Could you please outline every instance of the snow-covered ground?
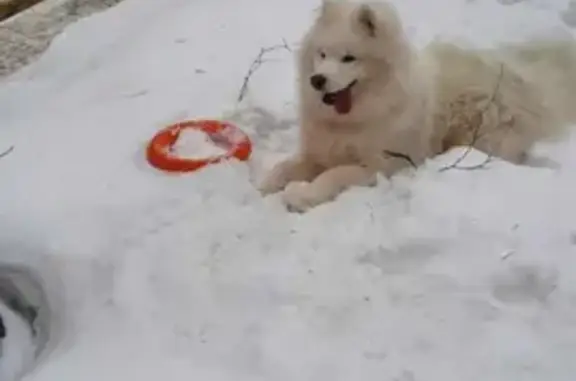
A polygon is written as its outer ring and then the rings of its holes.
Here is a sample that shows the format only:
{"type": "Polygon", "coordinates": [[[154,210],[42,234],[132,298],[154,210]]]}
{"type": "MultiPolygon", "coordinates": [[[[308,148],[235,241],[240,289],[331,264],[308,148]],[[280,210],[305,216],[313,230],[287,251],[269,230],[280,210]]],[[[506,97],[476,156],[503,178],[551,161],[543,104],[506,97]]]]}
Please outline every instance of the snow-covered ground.
{"type": "MultiPolygon", "coordinates": [[[[13,145],[14,151],[0,159],[0,256],[10,254],[10,262],[28,263],[28,255],[43,257],[45,277],[53,279],[63,304],[54,306],[61,315],[61,327],[45,355],[25,379],[32,381],[74,380],[189,380],[474,381],[575,381],[576,365],[576,139],[541,148],[550,163],[545,167],[520,167],[495,161],[482,170],[437,170],[462,154],[456,150],[432,161],[415,173],[402,174],[371,189],[356,189],[304,215],[286,213],[275,197],[263,199],[251,183],[269,164],[295,147],[293,56],[286,48],[274,51],[251,79],[248,96],[240,106],[235,102],[248,67],[261,48],[286,42],[296,44],[319,3],[307,0],[126,0],[116,7],[70,26],[37,62],[0,83],[0,152],[13,145]],[[230,117],[254,139],[255,151],[251,162],[216,165],[190,175],[169,175],[150,168],[144,160],[145,143],[158,129],[177,120],[230,117]]],[[[436,35],[470,39],[483,45],[542,33],[566,33],[568,0],[532,0],[503,6],[494,0],[397,0],[414,42],[421,45],[436,35]]],[[[469,155],[469,165],[484,160],[481,154],[469,155]]]]}
{"type": "Polygon", "coordinates": [[[14,312],[0,303],[0,313],[3,319],[5,327],[10,328],[10,335],[0,343],[0,380],[14,380],[29,368],[34,363],[34,349],[31,336],[30,331],[26,323],[14,312]]]}

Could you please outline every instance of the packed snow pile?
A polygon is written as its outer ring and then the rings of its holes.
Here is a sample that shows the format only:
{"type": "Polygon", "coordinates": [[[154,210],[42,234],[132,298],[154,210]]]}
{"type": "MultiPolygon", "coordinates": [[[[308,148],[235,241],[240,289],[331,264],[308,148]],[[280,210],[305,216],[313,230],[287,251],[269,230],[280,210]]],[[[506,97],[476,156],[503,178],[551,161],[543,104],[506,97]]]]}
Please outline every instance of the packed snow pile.
{"type": "MultiPolygon", "coordinates": [[[[455,150],[390,180],[381,178],[376,188],[356,189],[303,215],[287,213],[276,197],[262,198],[253,184],[269,161],[294,149],[296,140],[294,49],[275,52],[252,76],[246,100],[237,106],[237,95],[250,64],[261,49],[285,41],[295,49],[318,4],[305,0],[222,0],[125,0],[114,8],[69,26],[38,61],[0,83],[0,143],[15,149],[0,159],[0,245],[8,240],[33,245],[49,265],[44,271],[61,283],[60,329],[51,339],[47,353],[27,374],[26,381],[91,380],[311,380],[574,381],[576,366],[576,205],[573,201],[576,184],[576,138],[538,148],[545,165],[517,166],[494,159],[478,170],[438,170],[460,158],[463,150],[455,150]],[[159,129],[175,121],[207,117],[233,120],[254,142],[254,155],[249,163],[230,161],[178,177],[154,171],[145,161],[145,145],[159,129]]],[[[571,33],[564,22],[569,0],[540,1],[528,0],[505,6],[496,1],[396,0],[414,43],[421,46],[437,35],[471,39],[482,46],[544,33],[571,33]]],[[[484,156],[473,151],[464,166],[484,161],[484,156]]]]}
{"type": "Polygon", "coordinates": [[[173,147],[173,152],[176,156],[187,159],[204,159],[206,158],[220,156],[226,153],[227,151],[213,142],[209,135],[202,131],[193,129],[184,129],[180,131],[177,140],[173,147]]]}

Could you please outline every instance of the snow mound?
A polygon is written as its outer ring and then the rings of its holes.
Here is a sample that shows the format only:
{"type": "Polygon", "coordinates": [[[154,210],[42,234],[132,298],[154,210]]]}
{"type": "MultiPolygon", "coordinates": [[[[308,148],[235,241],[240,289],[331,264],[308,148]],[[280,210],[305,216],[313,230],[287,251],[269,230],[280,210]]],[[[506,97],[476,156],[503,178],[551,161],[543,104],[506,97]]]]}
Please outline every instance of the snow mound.
{"type": "Polygon", "coordinates": [[[202,131],[193,129],[184,129],[180,131],[177,141],[173,146],[173,153],[179,157],[189,159],[201,159],[219,156],[226,154],[227,150],[215,144],[212,140],[209,135],[202,131]]]}

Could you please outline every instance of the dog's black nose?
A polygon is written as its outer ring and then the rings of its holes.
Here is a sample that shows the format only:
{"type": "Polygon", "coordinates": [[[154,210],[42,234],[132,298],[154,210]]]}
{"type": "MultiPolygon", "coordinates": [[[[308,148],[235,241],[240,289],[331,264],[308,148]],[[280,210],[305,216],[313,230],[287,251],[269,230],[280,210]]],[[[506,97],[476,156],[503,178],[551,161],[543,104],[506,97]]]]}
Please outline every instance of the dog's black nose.
{"type": "Polygon", "coordinates": [[[322,90],[326,84],[327,80],[325,76],[320,74],[316,74],[312,76],[311,75],[310,82],[311,84],[314,89],[318,90],[322,90]]]}

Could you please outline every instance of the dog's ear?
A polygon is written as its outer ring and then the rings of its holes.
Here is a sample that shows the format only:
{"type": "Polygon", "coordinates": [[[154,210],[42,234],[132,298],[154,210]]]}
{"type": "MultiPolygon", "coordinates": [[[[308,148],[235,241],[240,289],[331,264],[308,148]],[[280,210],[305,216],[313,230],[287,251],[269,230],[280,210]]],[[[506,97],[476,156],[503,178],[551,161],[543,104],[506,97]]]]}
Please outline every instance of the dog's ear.
{"type": "Polygon", "coordinates": [[[371,37],[375,37],[377,32],[377,17],[375,13],[371,7],[366,4],[362,4],[358,10],[357,16],[357,20],[360,26],[367,35],[371,37]]]}

